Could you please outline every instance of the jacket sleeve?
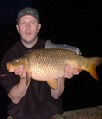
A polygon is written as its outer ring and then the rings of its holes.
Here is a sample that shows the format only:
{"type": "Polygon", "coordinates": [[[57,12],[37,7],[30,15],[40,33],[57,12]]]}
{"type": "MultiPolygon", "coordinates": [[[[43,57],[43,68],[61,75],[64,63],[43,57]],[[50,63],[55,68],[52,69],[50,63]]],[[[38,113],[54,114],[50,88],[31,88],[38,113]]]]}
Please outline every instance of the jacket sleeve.
{"type": "Polygon", "coordinates": [[[19,81],[19,76],[17,76],[13,73],[8,72],[7,68],[6,67],[7,62],[13,59],[13,55],[12,57],[11,53],[7,52],[2,59],[1,64],[1,77],[0,82],[1,86],[3,86],[6,92],[9,93],[9,92],[12,88],[12,87],[18,83],[19,81]]]}

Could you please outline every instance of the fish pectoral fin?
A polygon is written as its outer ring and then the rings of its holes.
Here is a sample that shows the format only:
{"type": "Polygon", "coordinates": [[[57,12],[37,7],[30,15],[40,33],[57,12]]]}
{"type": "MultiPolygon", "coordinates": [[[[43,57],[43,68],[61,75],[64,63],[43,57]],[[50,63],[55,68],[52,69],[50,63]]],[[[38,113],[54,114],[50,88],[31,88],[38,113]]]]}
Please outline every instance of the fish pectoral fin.
{"type": "Polygon", "coordinates": [[[56,89],[58,88],[58,80],[54,79],[51,79],[47,81],[48,84],[51,88],[56,89]]]}

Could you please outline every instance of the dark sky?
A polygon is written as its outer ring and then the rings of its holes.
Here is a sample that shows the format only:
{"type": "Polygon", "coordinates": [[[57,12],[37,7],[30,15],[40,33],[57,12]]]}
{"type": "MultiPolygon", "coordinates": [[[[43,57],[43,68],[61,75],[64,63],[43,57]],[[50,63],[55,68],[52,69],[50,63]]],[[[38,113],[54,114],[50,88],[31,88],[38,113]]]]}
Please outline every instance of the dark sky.
{"type": "MultiPolygon", "coordinates": [[[[39,12],[42,25],[41,34],[43,36],[48,37],[52,39],[56,39],[56,42],[61,43],[59,42],[73,45],[80,47],[83,51],[84,49],[84,47],[90,49],[93,53],[98,52],[96,50],[99,52],[101,52],[99,48],[101,46],[100,41],[100,40],[102,37],[102,8],[101,1],[76,1],[72,2],[71,0],[46,0],[0,0],[0,25],[6,25],[10,24],[11,25],[16,22],[16,19],[18,11],[22,8],[29,6],[35,7],[37,8],[39,12]],[[94,52],[93,52],[93,48],[96,47],[97,45],[97,49],[95,49],[94,52]],[[58,40],[60,39],[65,39],[63,40],[58,40]],[[93,47],[90,46],[93,44],[93,47]]],[[[0,27],[1,29],[2,31],[2,27],[0,27]]],[[[86,51],[85,51],[86,53],[88,52],[86,51]]]]}
{"type": "MultiPolygon", "coordinates": [[[[48,15],[48,18],[50,15],[52,16],[56,15],[62,17],[60,16],[64,16],[63,19],[63,20],[65,19],[69,19],[67,18],[71,19],[70,17],[74,17],[72,18],[73,20],[75,16],[75,21],[76,19],[76,17],[80,16],[81,18],[81,23],[85,18],[85,22],[89,22],[87,21],[92,20],[92,22],[98,17],[100,19],[102,17],[101,2],[100,3],[96,1],[90,1],[86,2],[82,1],[76,1],[72,2],[71,0],[62,0],[64,1],[60,0],[0,0],[0,24],[11,24],[15,21],[17,14],[20,9],[25,7],[30,6],[38,7],[39,10],[40,8],[40,12],[44,11],[43,14],[48,15]],[[50,12],[50,14],[48,14],[46,13],[50,12]],[[60,13],[62,14],[59,14],[60,13]]],[[[57,19],[57,18],[58,17],[54,18],[57,19]]]]}
{"type": "Polygon", "coordinates": [[[0,24],[2,25],[9,24],[13,24],[11,23],[15,22],[16,16],[19,10],[24,7],[28,6],[32,6],[33,0],[0,0],[0,24]]]}
{"type": "MultiPolygon", "coordinates": [[[[70,0],[28,0],[0,0],[0,25],[6,25],[15,23],[16,21],[17,14],[20,9],[29,6],[35,7],[37,8],[39,12],[42,25],[41,33],[43,36],[51,38],[56,40],[57,41],[57,37],[61,39],[69,39],[68,40],[64,40],[64,44],[65,43],[71,44],[83,48],[83,43],[85,46],[85,48],[92,48],[90,47],[92,43],[96,45],[96,44],[100,45],[99,41],[101,37],[102,37],[101,33],[102,31],[102,8],[101,1],[75,1],[73,2],[70,0]],[[96,40],[98,41],[97,44],[95,40],[96,40]],[[85,43],[88,42],[88,44],[85,43]],[[72,42],[73,40],[73,44],[72,42]]],[[[58,40],[59,44],[61,42],[62,44],[63,40],[58,40]]]]}

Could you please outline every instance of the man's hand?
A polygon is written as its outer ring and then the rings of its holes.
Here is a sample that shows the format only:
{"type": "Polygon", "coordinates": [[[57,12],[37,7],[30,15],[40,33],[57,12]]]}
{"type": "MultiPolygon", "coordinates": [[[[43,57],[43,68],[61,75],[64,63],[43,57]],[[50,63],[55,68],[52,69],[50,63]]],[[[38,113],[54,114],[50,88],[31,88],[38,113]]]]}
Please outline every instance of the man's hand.
{"type": "Polygon", "coordinates": [[[15,74],[20,76],[20,80],[18,84],[13,87],[10,91],[8,95],[10,99],[11,99],[13,103],[18,104],[19,102],[22,98],[23,97],[26,95],[26,92],[28,88],[31,81],[31,73],[29,73],[26,71],[27,70],[23,68],[25,67],[21,66],[20,67],[16,69],[14,73],[15,73],[15,74]]]}
{"type": "Polygon", "coordinates": [[[68,65],[65,67],[65,73],[64,77],[66,78],[70,78],[69,79],[73,77],[74,75],[78,75],[82,70],[83,69],[79,69],[75,67],[70,67],[72,66],[68,65]]]}
{"type": "Polygon", "coordinates": [[[31,73],[29,73],[25,70],[27,69],[23,69],[25,68],[21,65],[20,67],[15,70],[15,74],[20,76],[20,80],[21,80],[26,83],[27,86],[30,82],[31,80],[31,73]]]}

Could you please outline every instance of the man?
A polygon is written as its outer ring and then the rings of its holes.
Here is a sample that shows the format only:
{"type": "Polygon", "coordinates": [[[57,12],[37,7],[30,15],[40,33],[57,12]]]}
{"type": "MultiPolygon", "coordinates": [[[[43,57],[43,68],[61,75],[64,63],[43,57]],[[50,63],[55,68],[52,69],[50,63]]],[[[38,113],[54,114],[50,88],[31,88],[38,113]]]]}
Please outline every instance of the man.
{"type": "MultiPolygon", "coordinates": [[[[29,50],[33,49],[44,48],[45,46],[45,41],[39,38],[38,35],[41,25],[39,19],[39,15],[37,10],[32,8],[25,8],[21,10],[20,10],[18,14],[16,27],[20,36],[20,41],[19,41],[11,48],[7,51],[2,60],[1,65],[1,72],[2,74],[6,74],[6,76],[2,78],[0,82],[7,92],[8,96],[11,100],[11,102],[9,106],[8,107],[8,115],[11,115],[7,118],[10,119],[10,118],[17,119],[57,119],[57,116],[54,115],[58,114],[62,114],[63,112],[61,101],[61,94],[63,93],[64,89],[64,79],[58,79],[58,89],[55,90],[50,88],[46,82],[40,82],[35,80],[31,80],[31,74],[27,72],[26,71],[23,66],[21,66],[17,69],[16,69],[14,73],[9,73],[7,70],[6,66],[7,62],[19,57],[29,50]],[[26,81],[29,76],[29,80],[30,79],[28,84],[26,86],[26,81]]],[[[78,74],[79,72],[78,70],[72,67],[68,66],[65,69],[66,73],[68,78],[71,78],[74,74],[78,74]]]]}

